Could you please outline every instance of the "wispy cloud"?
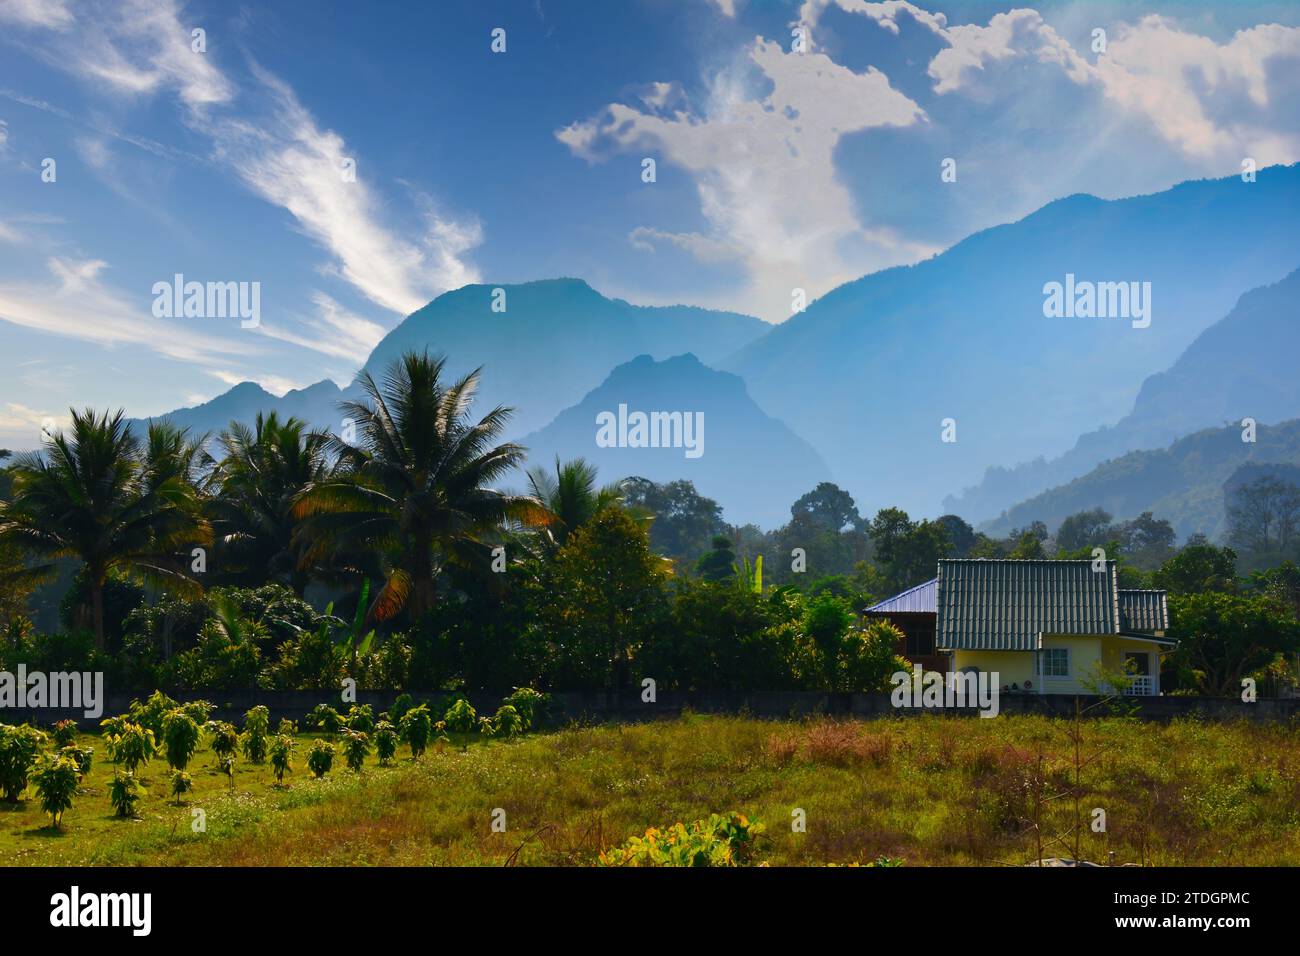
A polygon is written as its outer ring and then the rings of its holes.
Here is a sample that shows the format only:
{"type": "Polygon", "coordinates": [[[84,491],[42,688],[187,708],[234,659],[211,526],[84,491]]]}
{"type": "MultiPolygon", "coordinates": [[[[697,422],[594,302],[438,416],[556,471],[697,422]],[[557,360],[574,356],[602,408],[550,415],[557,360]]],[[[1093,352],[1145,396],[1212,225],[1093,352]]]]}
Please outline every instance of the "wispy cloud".
{"type": "Polygon", "coordinates": [[[307,331],[300,333],[265,321],[258,329],[267,336],[358,365],[382,338],[386,331],[382,326],[347,310],[326,294],[317,291],[312,297],[317,309],[316,314],[301,320],[307,331]]]}

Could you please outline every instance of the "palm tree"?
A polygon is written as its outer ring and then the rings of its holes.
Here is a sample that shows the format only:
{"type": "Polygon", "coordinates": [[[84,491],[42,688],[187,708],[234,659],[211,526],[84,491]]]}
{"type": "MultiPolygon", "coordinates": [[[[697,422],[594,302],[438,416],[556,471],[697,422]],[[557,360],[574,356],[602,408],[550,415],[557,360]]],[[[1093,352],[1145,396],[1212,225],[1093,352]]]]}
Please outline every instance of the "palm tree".
{"type": "Polygon", "coordinates": [[[490,564],[490,542],[507,522],[544,523],[550,516],[535,497],[505,493],[491,486],[521,464],[526,451],[516,443],[495,444],[512,410],[498,405],[476,423],[467,415],[480,379],[477,369],[450,385],[443,384],[445,358],[409,352],[389,367],[382,387],[366,372],[358,380],[369,401],[340,402],[340,408],[357,426],[356,445],[331,436],[329,447],[339,457],[335,475],[313,483],[297,499],[296,514],[306,519],[298,532],[309,545],[305,557],[373,553],[383,557],[383,583],[367,616],[373,620],[386,620],[405,608],[412,620],[418,620],[433,607],[437,575],[448,565],[487,570],[490,564]]]}
{"type": "Polygon", "coordinates": [[[302,560],[302,544],[293,538],[299,520],[294,511],[295,499],[308,486],[329,477],[328,433],[309,431],[306,424],[293,416],[282,422],[274,411],[264,418],[259,412],[253,429],[234,421],[218,439],[225,453],[212,474],[211,485],[216,492],[211,504],[221,543],[228,554],[222,565],[261,576],[270,575],[287,582],[300,597],[309,579],[309,570],[302,560]]]}
{"type": "Polygon", "coordinates": [[[541,530],[548,551],[564,545],[570,534],[606,507],[620,505],[624,498],[621,488],[618,484],[597,488],[597,469],[582,457],[563,463],[556,456],[554,475],[541,466],[528,470],[527,477],[532,494],[554,515],[553,520],[541,530]]]}
{"type": "MultiPolygon", "coordinates": [[[[46,440],[44,451],[22,455],[10,469],[13,480],[12,498],[0,512],[0,543],[11,543],[35,558],[73,557],[82,560],[90,599],[96,649],[104,648],[103,593],[110,572],[120,570],[185,591],[198,587],[185,573],[189,547],[210,541],[210,528],[202,516],[200,497],[194,482],[202,463],[201,440],[190,440],[186,431],[164,423],[151,424],[144,448],[127,427],[123,411],[100,414],[90,409],[72,412],[71,436],[61,431],[46,440]]],[[[55,571],[52,563],[25,567],[23,575],[48,577],[55,571]]]]}

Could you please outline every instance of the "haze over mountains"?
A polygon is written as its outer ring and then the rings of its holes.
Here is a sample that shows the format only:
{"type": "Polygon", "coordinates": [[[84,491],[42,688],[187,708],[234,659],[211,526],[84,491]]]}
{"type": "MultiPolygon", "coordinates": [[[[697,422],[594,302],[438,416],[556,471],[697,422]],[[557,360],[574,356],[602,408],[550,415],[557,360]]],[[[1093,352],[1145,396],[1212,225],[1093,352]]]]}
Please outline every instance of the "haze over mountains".
{"type": "MultiPolygon", "coordinates": [[[[973,521],[990,521],[1017,503],[1079,478],[1103,461],[1136,450],[1159,450],[1194,431],[1249,415],[1268,425],[1300,416],[1300,390],[1293,368],[1300,332],[1295,308],[1300,282],[1300,165],[1263,169],[1252,184],[1235,177],[1185,183],[1157,194],[1110,201],[1080,194],[1055,201],[1020,221],[979,232],[924,263],[883,271],[841,286],[776,328],[744,315],[686,307],[640,307],[603,296],[579,279],[555,279],[512,285],[472,285],[444,294],[408,317],[381,341],[362,366],[379,377],[390,360],[411,347],[445,353],[453,375],[484,366],[480,408],[506,403],[518,409],[508,437],[531,446],[530,465],[580,455],[596,462],[605,481],[636,474],[660,480],[687,478],[724,505],[727,520],[772,526],[788,519],[788,503],[826,478],[851,491],[864,514],[895,504],[919,516],[954,511],[973,521]],[[649,411],[706,411],[705,454],[690,460],[675,449],[597,448],[595,415],[621,404],[649,411]],[[1044,313],[1044,285],[1076,281],[1150,284],[1150,317],[1048,318],[1044,313]],[[944,420],[954,424],[956,442],[942,441],[944,420]],[[504,290],[504,311],[492,310],[496,288],[504,290]]],[[[247,382],[203,405],[170,413],[175,421],[211,433],[271,407],[337,429],[337,402],[358,392],[326,381],[278,398],[247,382]]],[[[1073,492],[1017,508],[995,526],[1056,513],[1073,492]]],[[[1157,494],[1110,495],[1120,518],[1139,501],[1184,493],[1182,484],[1157,494]]],[[[1186,521],[1213,519],[1193,507],[1186,521]]]]}

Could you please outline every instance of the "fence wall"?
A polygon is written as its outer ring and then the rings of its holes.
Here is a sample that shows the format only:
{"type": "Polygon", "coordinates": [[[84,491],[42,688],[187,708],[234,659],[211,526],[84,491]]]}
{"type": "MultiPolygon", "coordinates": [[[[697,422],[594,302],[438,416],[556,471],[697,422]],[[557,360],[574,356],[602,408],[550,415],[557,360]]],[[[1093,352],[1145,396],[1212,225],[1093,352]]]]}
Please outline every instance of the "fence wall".
{"type": "MultiPolygon", "coordinates": [[[[910,716],[923,711],[895,709],[888,694],[863,694],[799,692],[659,692],[654,703],[643,702],[639,690],[619,693],[553,693],[549,723],[557,726],[572,721],[641,721],[674,717],[687,710],[699,713],[744,714],[767,718],[793,718],[822,715],[847,717],[910,716]]],[[[1262,699],[1250,705],[1235,699],[1195,697],[1124,698],[1137,705],[1139,718],[1160,721],[1196,714],[1210,720],[1287,721],[1300,716],[1300,699],[1262,699]]],[[[319,703],[326,702],[343,711],[347,708],[337,694],[321,690],[299,691],[218,691],[175,695],[180,701],[201,698],[215,703],[214,718],[241,723],[245,711],[258,704],[267,706],[273,719],[299,719],[319,703]]],[[[1069,716],[1075,712],[1075,696],[1004,694],[999,700],[1001,714],[1030,713],[1069,716]]],[[[85,718],[81,710],[46,708],[0,708],[0,722],[49,724],[67,717],[86,729],[98,727],[99,718],[85,718]]],[[[357,690],[356,703],[372,705],[376,713],[389,709],[399,692],[357,690]]],[[[480,714],[493,714],[506,693],[472,692],[465,694],[480,714]]],[[[132,698],[143,695],[107,693],[103,705],[103,717],[126,713],[132,698]]],[[[417,702],[429,701],[438,713],[460,695],[454,692],[410,692],[417,702]]],[[[973,717],[979,712],[968,708],[943,711],[955,717],[973,717]]],[[[1099,701],[1094,697],[1079,697],[1083,707],[1099,701]]],[[[1105,705],[1092,709],[1091,714],[1106,714],[1105,705]]]]}

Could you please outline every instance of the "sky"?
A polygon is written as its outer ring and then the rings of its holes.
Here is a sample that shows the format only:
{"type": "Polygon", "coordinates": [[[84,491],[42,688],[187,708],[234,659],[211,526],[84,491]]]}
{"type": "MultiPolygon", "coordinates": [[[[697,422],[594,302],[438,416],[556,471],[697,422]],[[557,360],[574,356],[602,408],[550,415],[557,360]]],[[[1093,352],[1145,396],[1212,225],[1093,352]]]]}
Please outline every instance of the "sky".
{"type": "Polygon", "coordinates": [[[1184,180],[1237,174],[1246,155],[1261,167],[1300,159],[1300,3],[920,3],[853,0],[551,0],[346,3],[0,0],[0,447],[31,448],[74,407],[121,408],[138,417],[204,401],[247,379],[278,394],[329,377],[345,385],[382,335],[431,298],[468,283],[579,276],[603,293],[641,304],[690,303],[784,321],[796,287],[813,300],[848,279],[936,254],[974,231],[1021,218],[1050,200],[1081,191],[1108,198],[1159,191],[1184,180]],[[158,316],[156,287],[179,276],[202,283],[257,283],[257,325],[230,316],[158,316]]]}

